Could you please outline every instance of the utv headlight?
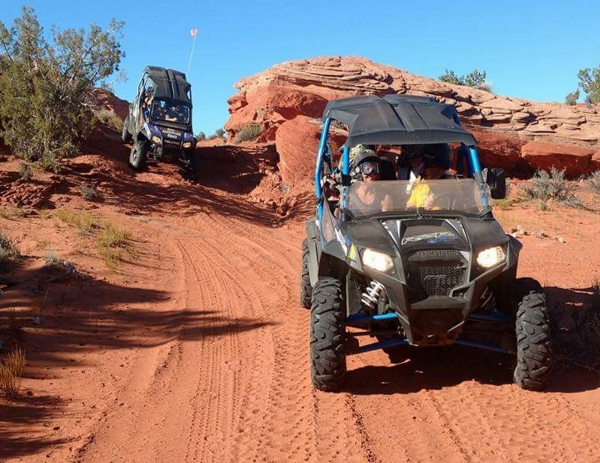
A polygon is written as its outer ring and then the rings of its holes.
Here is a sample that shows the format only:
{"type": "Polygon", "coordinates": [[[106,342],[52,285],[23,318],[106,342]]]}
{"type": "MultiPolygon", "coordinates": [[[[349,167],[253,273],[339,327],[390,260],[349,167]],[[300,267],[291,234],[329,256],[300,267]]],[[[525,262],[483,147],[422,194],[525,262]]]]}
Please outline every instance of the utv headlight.
{"type": "Polygon", "coordinates": [[[505,260],[505,254],[503,248],[500,246],[496,246],[491,248],[486,249],[480,252],[477,257],[477,263],[481,266],[485,268],[490,268],[505,260]]]}
{"type": "Polygon", "coordinates": [[[153,135],[152,137],[151,135],[151,141],[154,143],[159,144],[161,143],[161,139],[157,136],[153,135]]]}
{"type": "Polygon", "coordinates": [[[385,272],[391,269],[393,265],[393,262],[391,257],[385,254],[369,249],[365,249],[362,256],[362,260],[364,265],[373,269],[381,272],[385,272]]]}
{"type": "Polygon", "coordinates": [[[192,143],[190,142],[184,142],[182,146],[186,149],[191,147],[192,145],[192,143]]]}

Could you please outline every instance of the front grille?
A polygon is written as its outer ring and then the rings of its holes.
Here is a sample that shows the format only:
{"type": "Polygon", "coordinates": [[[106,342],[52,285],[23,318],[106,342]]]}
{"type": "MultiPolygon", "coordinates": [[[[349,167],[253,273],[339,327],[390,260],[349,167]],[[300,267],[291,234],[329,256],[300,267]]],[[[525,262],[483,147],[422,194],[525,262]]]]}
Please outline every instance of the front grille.
{"type": "Polygon", "coordinates": [[[451,290],[455,287],[465,283],[467,275],[467,263],[463,259],[460,253],[456,251],[434,250],[436,251],[419,251],[415,253],[408,259],[407,266],[407,282],[412,289],[417,291],[426,296],[448,296],[451,290]]]}
{"type": "Polygon", "coordinates": [[[429,296],[445,296],[449,295],[451,289],[464,283],[466,271],[466,268],[459,268],[455,266],[448,265],[444,266],[419,266],[418,270],[419,280],[422,290],[429,296]]]}

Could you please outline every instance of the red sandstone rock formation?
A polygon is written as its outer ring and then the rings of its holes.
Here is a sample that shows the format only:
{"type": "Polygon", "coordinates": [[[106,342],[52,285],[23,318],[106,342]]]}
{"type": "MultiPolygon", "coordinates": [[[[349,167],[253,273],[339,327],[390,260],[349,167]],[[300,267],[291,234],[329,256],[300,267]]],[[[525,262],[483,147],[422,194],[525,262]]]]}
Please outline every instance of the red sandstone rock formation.
{"type": "Polygon", "coordinates": [[[308,127],[314,127],[304,118],[292,123],[299,115],[315,119],[320,117],[327,100],[361,94],[385,95],[390,93],[427,95],[455,105],[464,124],[474,131],[480,143],[479,147],[483,164],[503,166],[510,172],[519,173],[550,167],[565,168],[571,177],[597,170],[600,165],[600,114],[597,107],[587,107],[583,105],[567,106],[557,103],[537,103],[521,99],[500,96],[481,90],[443,83],[388,66],[381,65],[360,57],[320,57],[315,59],[293,61],[277,65],[263,72],[241,80],[235,86],[240,92],[228,100],[230,117],[225,126],[230,140],[247,123],[262,123],[264,130],[259,141],[275,143],[280,157],[284,182],[293,183],[297,181],[295,170],[301,158],[309,154],[313,159],[319,139],[314,133],[308,136],[308,127]],[[544,141],[540,145],[531,141],[544,141]]]}

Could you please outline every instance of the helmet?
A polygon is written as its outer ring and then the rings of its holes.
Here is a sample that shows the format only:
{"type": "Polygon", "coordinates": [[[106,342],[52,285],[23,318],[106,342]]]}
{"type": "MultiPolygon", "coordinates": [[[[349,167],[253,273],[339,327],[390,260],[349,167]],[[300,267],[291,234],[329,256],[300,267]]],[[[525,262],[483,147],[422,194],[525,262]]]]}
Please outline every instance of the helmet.
{"type": "Polygon", "coordinates": [[[366,161],[370,161],[379,164],[379,158],[375,152],[371,149],[365,148],[364,145],[359,145],[352,150],[356,150],[354,157],[351,157],[350,162],[350,173],[353,178],[361,178],[362,174],[360,170],[360,165],[366,161]],[[360,150],[357,150],[358,146],[362,146],[360,150]]]}
{"type": "Polygon", "coordinates": [[[449,145],[445,143],[430,145],[426,147],[427,150],[424,155],[424,163],[425,167],[438,166],[443,168],[447,170],[450,166],[451,149],[449,145]]]}

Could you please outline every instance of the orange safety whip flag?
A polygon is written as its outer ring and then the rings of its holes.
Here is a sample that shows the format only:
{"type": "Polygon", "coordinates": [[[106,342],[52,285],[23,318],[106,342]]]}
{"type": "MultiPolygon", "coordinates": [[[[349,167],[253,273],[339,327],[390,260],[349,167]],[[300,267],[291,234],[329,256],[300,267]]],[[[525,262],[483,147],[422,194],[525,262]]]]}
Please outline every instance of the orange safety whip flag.
{"type": "Polygon", "coordinates": [[[195,29],[191,29],[190,34],[191,32],[191,36],[195,37],[197,34],[198,29],[196,27],[195,29]]]}

